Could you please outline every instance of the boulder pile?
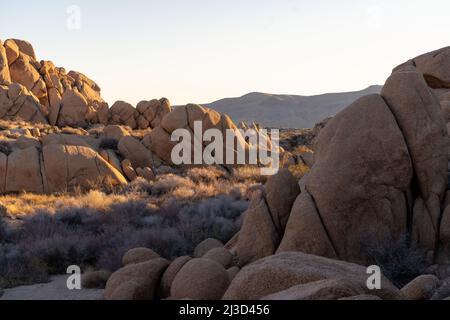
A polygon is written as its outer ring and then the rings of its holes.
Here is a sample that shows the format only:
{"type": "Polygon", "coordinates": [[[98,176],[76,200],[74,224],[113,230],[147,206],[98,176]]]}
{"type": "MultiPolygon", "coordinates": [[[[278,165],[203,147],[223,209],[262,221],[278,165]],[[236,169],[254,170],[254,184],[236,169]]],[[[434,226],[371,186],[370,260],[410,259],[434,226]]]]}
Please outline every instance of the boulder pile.
{"type": "Polygon", "coordinates": [[[117,101],[111,107],[101,98],[100,87],[84,74],[56,67],[51,61],[38,61],[32,45],[25,41],[10,38],[4,42],[0,41],[0,120],[10,124],[4,128],[0,127],[0,194],[17,192],[50,193],[65,191],[77,187],[87,189],[101,185],[122,185],[139,177],[149,180],[154,179],[156,170],[163,165],[172,165],[171,153],[175,144],[171,139],[171,134],[178,129],[188,129],[192,140],[200,138],[194,134],[194,122],[199,121],[202,125],[201,135],[208,129],[218,129],[225,137],[227,129],[236,132],[238,146],[229,151],[224,148],[224,157],[228,152],[235,153],[237,148],[248,151],[250,147],[229,117],[198,105],[189,105],[173,109],[167,98],[139,102],[135,107],[123,101],[117,101]],[[18,125],[11,128],[11,122],[18,125]]]}
{"type": "MultiPolygon", "coordinates": [[[[400,290],[384,277],[381,290],[367,290],[365,266],[371,263],[371,248],[380,248],[404,237],[408,238],[408,246],[420,249],[438,276],[450,265],[450,195],[449,191],[450,161],[450,46],[415,58],[395,68],[380,93],[363,97],[322,125],[314,146],[314,154],[306,152],[298,158],[288,158],[287,163],[307,165],[311,170],[298,182],[286,168],[269,178],[265,186],[251,190],[251,201],[238,234],[226,246],[210,238],[197,247],[193,257],[181,257],[171,262],[144,248],[135,248],[123,257],[124,267],[111,275],[106,284],[105,299],[424,299],[443,295],[448,285],[432,275],[422,275],[400,290]]],[[[37,61],[33,47],[25,41],[10,39],[0,43],[0,194],[17,192],[56,193],[79,187],[87,189],[100,185],[122,185],[139,177],[152,180],[160,166],[173,165],[171,154],[174,144],[170,136],[178,129],[187,129],[193,142],[198,138],[194,122],[201,122],[201,134],[208,129],[214,129],[226,136],[227,129],[236,132],[237,149],[224,150],[224,155],[239,149],[249,151],[254,145],[247,141],[229,117],[198,105],[189,105],[172,109],[167,99],[142,101],[136,107],[119,100],[111,108],[101,99],[99,86],[83,74],[58,68],[48,61],[37,61]],[[27,124],[3,126],[1,120],[12,123],[24,120],[27,124]]]]}
{"type": "Polygon", "coordinates": [[[83,74],[75,71],[66,72],[64,68],[57,67],[50,61],[38,61],[34,50],[31,44],[25,41],[16,39],[8,39],[3,43],[0,39],[0,119],[9,120],[21,120],[36,123],[42,123],[62,127],[68,126],[85,128],[93,124],[116,124],[128,126],[132,129],[145,129],[159,126],[163,117],[172,110],[171,106],[168,100],[164,98],[159,100],[141,101],[135,108],[126,102],[118,101],[110,109],[106,102],[101,98],[101,89],[95,82],[83,74]]]}
{"type": "MultiPolygon", "coordinates": [[[[235,247],[241,266],[253,261],[252,256],[259,258],[275,253],[302,252],[367,265],[370,261],[369,248],[385,245],[386,239],[397,239],[410,234],[412,246],[425,250],[429,263],[449,263],[448,212],[446,208],[449,200],[446,196],[449,144],[446,122],[442,110],[450,91],[450,87],[441,70],[450,70],[450,47],[420,57],[395,69],[387,81],[380,95],[370,95],[360,99],[331,119],[320,133],[315,144],[314,162],[309,173],[300,182],[301,190],[295,200],[285,194],[281,197],[286,205],[293,204],[286,215],[286,222],[281,230],[276,233],[272,222],[277,220],[264,218],[273,213],[261,194],[255,194],[249,208],[235,247]],[[244,252],[239,240],[242,236],[247,248],[244,252]]],[[[290,190],[291,183],[287,177],[277,190],[290,190]]],[[[271,187],[269,181],[265,189],[269,195],[271,187]]]]}
{"type": "MultiPolygon", "coordinates": [[[[450,89],[450,48],[445,48],[416,58],[394,69],[380,94],[363,97],[328,121],[317,138],[310,172],[298,183],[288,171],[283,169],[269,179],[263,188],[253,190],[251,202],[240,231],[224,248],[234,257],[230,266],[226,253],[211,239],[198,247],[208,247],[194,258],[184,257],[169,264],[171,285],[166,282],[159,298],[188,299],[342,299],[347,300],[370,299],[406,299],[417,300],[449,296],[448,283],[430,274],[419,276],[400,290],[384,277],[380,290],[368,290],[366,283],[368,277],[366,267],[371,262],[370,249],[386,246],[386,241],[394,241],[406,236],[410,247],[419,248],[425,255],[431,270],[444,270],[450,265],[450,195],[447,191],[450,146],[448,136],[450,89]]],[[[161,130],[169,133],[178,126],[173,121],[163,121],[161,130]]],[[[189,111],[186,115],[180,126],[189,126],[189,111]]],[[[108,283],[106,288],[107,298],[112,286],[108,283]]]]}

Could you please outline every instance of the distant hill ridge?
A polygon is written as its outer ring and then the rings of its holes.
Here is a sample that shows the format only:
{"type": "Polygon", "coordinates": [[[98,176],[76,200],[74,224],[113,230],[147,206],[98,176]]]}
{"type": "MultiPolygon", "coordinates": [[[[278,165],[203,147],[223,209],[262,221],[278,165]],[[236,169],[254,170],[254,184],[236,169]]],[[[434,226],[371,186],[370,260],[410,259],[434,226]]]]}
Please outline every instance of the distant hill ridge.
{"type": "Polygon", "coordinates": [[[330,93],[312,96],[290,95],[282,95],[253,92],[237,98],[227,98],[203,105],[219,112],[228,114],[236,123],[243,121],[250,122],[254,121],[259,123],[266,127],[287,128],[310,128],[327,117],[335,115],[359,98],[369,94],[380,93],[382,86],[374,85],[360,91],[336,93],[330,93]]]}

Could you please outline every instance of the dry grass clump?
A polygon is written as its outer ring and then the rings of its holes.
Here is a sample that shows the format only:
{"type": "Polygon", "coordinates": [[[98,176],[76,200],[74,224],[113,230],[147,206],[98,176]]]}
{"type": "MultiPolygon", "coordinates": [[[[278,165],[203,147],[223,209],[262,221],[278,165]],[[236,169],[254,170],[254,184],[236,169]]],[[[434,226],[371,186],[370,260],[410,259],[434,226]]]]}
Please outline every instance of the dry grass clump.
{"type": "Polygon", "coordinates": [[[242,182],[251,181],[254,183],[262,183],[262,184],[266,182],[268,177],[266,176],[261,175],[261,168],[256,166],[239,166],[235,168],[233,168],[232,177],[233,181],[238,182],[242,182]]]}
{"type": "Polygon", "coordinates": [[[300,146],[297,146],[290,152],[295,155],[299,155],[305,153],[313,153],[313,151],[312,149],[308,147],[303,145],[298,145],[300,146]]]}
{"type": "Polygon", "coordinates": [[[142,179],[137,179],[124,188],[125,193],[132,191],[143,195],[141,196],[148,197],[154,203],[161,203],[169,198],[173,198],[177,200],[190,202],[197,201],[226,194],[237,194],[242,198],[248,188],[256,184],[260,184],[266,182],[267,176],[261,176],[259,168],[246,167],[236,168],[231,175],[223,169],[219,167],[213,167],[205,168],[200,167],[188,169],[184,174],[180,175],[170,173],[166,174],[158,175],[154,181],[146,181],[142,179]]]}
{"type": "Polygon", "coordinates": [[[299,180],[306,174],[310,171],[310,168],[307,166],[303,164],[295,164],[297,165],[292,165],[288,167],[288,169],[293,175],[297,180],[299,180]]]}
{"type": "Polygon", "coordinates": [[[189,178],[180,176],[173,174],[168,174],[166,175],[158,176],[155,182],[151,183],[151,194],[156,196],[166,194],[174,191],[181,188],[186,189],[194,189],[196,185],[192,182],[189,178]]]}
{"type": "Polygon", "coordinates": [[[228,179],[229,175],[224,168],[217,166],[210,166],[206,167],[197,167],[187,170],[186,176],[195,183],[211,183],[217,180],[222,179],[228,179]]]}
{"type": "Polygon", "coordinates": [[[18,218],[28,216],[42,210],[46,210],[50,213],[55,213],[67,207],[95,209],[103,211],[107,211],[112,204],[128,201],[130,197],[128,196],[117,194],[106,194],[98,190],[92,190],[84,194],[80,192],[72,193],[66,193],[59,195],[41,195],[28,193],[24,193],[19,195],[8,195],[0,197],[0,205],[6,207],[9,216],[18,218]]]}

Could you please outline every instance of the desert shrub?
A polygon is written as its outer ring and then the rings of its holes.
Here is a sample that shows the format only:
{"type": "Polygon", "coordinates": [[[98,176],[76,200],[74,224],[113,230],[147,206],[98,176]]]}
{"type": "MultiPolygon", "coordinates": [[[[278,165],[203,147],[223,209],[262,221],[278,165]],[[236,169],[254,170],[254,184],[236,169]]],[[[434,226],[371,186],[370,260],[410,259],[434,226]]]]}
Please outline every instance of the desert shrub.
{"type": "Polygon", "coordinates": [[[109,138],[105,138],[100,141],[100,143],[99,148],[103,150],[107,150],[108,149],[113,150],[117,150],[118,148],[118,141],[115,139],[109,138]]]}
{"type": "Polygon", "coordinates": [[[210,166],[206,167],[201,167],[189,169],[186,174],[189,179],[196,183],[211,183],[219,179],[223,179],[226,178],[226,174],[225,170],[218,167],[213,167],[210,166]]]}
{"type": "Polygon", "coordinates": [[[405,235],[396,240],[389,237],[387,237],[382,241],[369,242],[366,239],[364,249],[372,264],[377,265],[381,268],[383,274],[396,286],[400,288],[402,287],[418,276],[424,273],[429,264],[427,262],[425,253],[420,249],[411,243],[409,235],[405,235]]]}
{"type": "MultiPolygon", "coordinates": [[[[241,199],[240,193],[232,193],[198,201],[181,201],[169,196],[159,205],[149,203],[148,199],[130,195],[129,200],[105,205],[95,204],[102,196],[95,193],[87,196],[82,202],[90,198],[94,198],[92,206],[74,204],[59,207],[56,212],[40,209],[35,214],[23,217],[20,227],[14,228],[3,248],[0,264],[0,276],[6,287],[45,281],[52,274],[64,274],[69,265],[79,265],[83,270],[90,268],[114,271],[121,267],[122,255],[130,249],[137,247],[147,247],[152,249],[163,257],[170,259],[184,255],[191,255],[196,245],[207,238],[214,237],[226,243],[239,229],[241,222],[240,217],[247,208],[247,202],[241,199]]],[[[165,182],[160,190],[167,190],[187,181],[169,177],[170,182],[165,182]]]]}
{"type": "Polygon", "coordinates": [[[8,156],[12,151],[10,146],[8,142],[4,141],[0,141],[0,153],[2,153],[8,156]]]}
{"type": "Polygon", "coordinates": [[[236,182],[245,182],[250,181],[260,183],[265,183],[267,180],[267,176],[261,175],[261,168],[257,166],[236,166],[232,171],[232,180],[236,182]]]}
{"type": "Polygon", "coordinates": [[[7,246],[3,244],[0,244],[0,288],[5,288],[33,283],[41,283],[46,282],[50,279],[45,264],[35,258],[29,259],[20,248],[16,247],[7,246]]]}
{"type": "Polygon", "coordinates": [[[221,196],[208,199],[192,206],[187,206],[181,209],[179,213],[179,230],[192,245],[196,245],[206,238],[215,238],[223,242],[227,242],[239,229],[241,224],[240,218],[242,214],[247,208],[248,204],[242,200],[234,199],[229,196],[221,196]]]}
{"type": "Polygon", "coordinates": [[[295,164],[297,165],[292,165],[288,167],[288,169],[297,180],[300,180],[305,174],[309,172],[309,167],[303,164],[295,164]]]}
{"type": "Polygon", "coordinates": [[[127,195],[131,194],[144,195],[151,195],[153,182],[148,181],[148,180],[141,177],[136,178],[136,179],[124,186],[122,190],[120,190],[120,194],[127,195]]]}
{"type": "Polygon", "coordinates": [[[290,152],[295,155],[300,155],[306,153],[313,153],[312,149],[307,147],[308,146],[302,145],[298,145],[290,152]]]}

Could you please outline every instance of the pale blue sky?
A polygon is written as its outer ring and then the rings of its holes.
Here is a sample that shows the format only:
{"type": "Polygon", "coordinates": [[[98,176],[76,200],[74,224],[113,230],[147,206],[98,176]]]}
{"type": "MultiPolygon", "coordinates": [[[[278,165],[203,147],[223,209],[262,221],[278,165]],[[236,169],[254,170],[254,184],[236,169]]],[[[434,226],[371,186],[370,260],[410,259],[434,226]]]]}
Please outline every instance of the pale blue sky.
{"type": "Polygon", "coordinates": [[[0,0],[0,39],[21,38],[33,43],[39,59],[52,60],[59,66],[83,72],[100,84],[104,98],[110,103],[120,99],[135,103],[141,100],[166,96],[175,104],[210,102],[224,97],[239,96],[252,91],[307,95],[328,92],[358,90],[373,84],[382,84],[394,66],[421,53],[450,45],[449,0],[408,1],[320,0],[313,1],[293,0],[148,0],[108,1],[96,0],[22,1],[0,0]],[[81,30],[70,30],[65,26],[68,18],[66,10],[69,5],[78,5],[81,10],[81,30]]]}

